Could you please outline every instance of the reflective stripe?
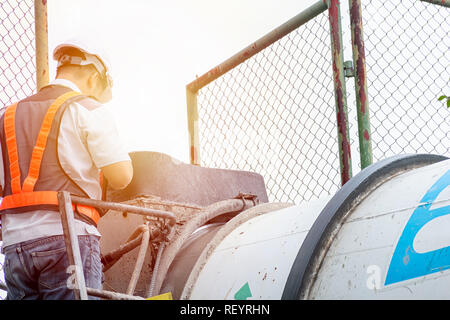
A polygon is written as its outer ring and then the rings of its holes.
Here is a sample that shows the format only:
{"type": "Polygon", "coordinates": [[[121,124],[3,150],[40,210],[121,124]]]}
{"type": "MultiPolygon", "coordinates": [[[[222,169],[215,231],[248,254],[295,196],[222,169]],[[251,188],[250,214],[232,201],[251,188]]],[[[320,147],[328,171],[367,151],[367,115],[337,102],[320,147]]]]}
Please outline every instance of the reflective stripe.
{"type": "MultiPolygon", "coordinates": [[[[76,207],[77,211],[85,216],[89,217],[93,222],[97,225],[100,218],[100,214],[99,213],[95,208],[83,205],[77,204],[76,207]]],[[[75,205],[73,205],[73,210],[75,210],[75,205]]]]}
{"type": "MultiPolygon", "coordinates": [[[[2,200],[0,206],[0,210],[12,209],[17,208],[29,206],[40,205],[54,205],[58,206],[59,202],[57,197],[58,191],[35,191],[33,192],[23,192],[6,196],[2,200]]],[[[77,204],[76,207],[79,213],[83,214],[88,217],[97,224],[100,218],[100,215],[96,209],[92,207],[77,204]]],[[[75,205],[73,205],[73,210],[75,210],[75,205]]]]}
{"type": "Polygon", "coordinates": [[[17,147],[17,143],[15,131],[15,114],[17,106],[17,103],[16,103],[6,108],[4,119],[4,128],[9,160],[10,165],[9,166],[11,178],[11,187],[13,193],[17,193],[21,192],[20,173],[20,169],[19,165],[17,147]]]}
{"type": "Polygon", "coordinates": [[[0,206],[0,210],[10,209],[34,205],[42,205],[47,204],[54,205],[58,205],[57,192],[53,191],[37,191],[33,192],[25,192],[9,195],[3,198],[0,206]]]}
{"type": "Polygon", "coordinates": [[[28,174],[24,182],[22,190],[24,192],[29,192],[33,191],[36,182],[39,176],[40,168],[49,133],[56,113],[61,105],[68,99],[75,96],[80,95],[80,94],[74,91],[72,91],[64,94],[56,99],[48,109],[41,126],[37,141],[32,153],[28,174]]]}
{"type": "MultiPolygon", "coordinates": [[[[0,206],[0,210],[12,209],[17,208],[38,205],[58,205],[57,191],[33,191],[37,180],[39,176],[41,164],[50,131],[51,130],[54,118],[59,108],[70,98],[80,95],[80,93],[74,91],[70,91],[57,98],[49,107],[44,117],[31,157],[28,174],[23,184],[23,189],[21,186],[21,178],[18,154],[15,124],[15,116],[17,107],[17,103],[8,107],[5,112],[4,121],[4,128],[10,166],[11,184],[12,194],[4,197],[1,202],[0,206]]],[[[77,204],[76,208],[78,212],[88,217],[97,224],[101,216],[96,209],[92,207],[77,204]]],[[[73,208],[75,211],[75,204],[73,208]]]]}

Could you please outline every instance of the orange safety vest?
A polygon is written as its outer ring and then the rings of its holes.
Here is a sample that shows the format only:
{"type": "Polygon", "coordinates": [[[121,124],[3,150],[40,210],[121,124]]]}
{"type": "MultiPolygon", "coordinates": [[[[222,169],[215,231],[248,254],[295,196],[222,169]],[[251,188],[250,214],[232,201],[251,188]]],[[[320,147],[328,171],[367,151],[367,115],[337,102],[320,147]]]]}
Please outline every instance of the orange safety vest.
{"type": "MultiPolygon", "coordinates": [[[[0,207],[0,211],[4,210],[41,205],[51,205],[58,206],[57,191],[53,190],[49,191],[34,191],[34,187],[39,176],[42,160],[46,146],[49,133],[52,126],[53,120],[59,108],[69,99],[80,95],[81,94],[72,90],[61,95],[51,104],[46,113],[39,132],[36,143],[33,149],[27,177],[21,187],[21,176],[19,164],[18,150],[16,137],[15,122],[17,103],[7,107],[4,117],[4,130],[9,162],[9,169],[11,180],[11,188],[12,194],[5,196],[1,202],[0,207]]],[[[100,218],[100,214],[95,208],[83,205],[73,204],[73,210],[78,213],[85,216],[90,222],[91,220],[96,226],[100,218]]]]}

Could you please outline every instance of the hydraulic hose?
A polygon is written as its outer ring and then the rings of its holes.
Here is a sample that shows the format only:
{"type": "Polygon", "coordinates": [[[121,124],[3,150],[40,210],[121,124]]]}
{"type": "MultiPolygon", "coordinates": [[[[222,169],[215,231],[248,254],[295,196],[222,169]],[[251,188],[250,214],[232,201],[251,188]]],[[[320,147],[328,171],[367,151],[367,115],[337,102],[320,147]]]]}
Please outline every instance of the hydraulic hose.
{"type": "Polygon", "coordinates": [[[136,262],[135,268],[132,274],[126,294],[131,295],[133,295],[138,280],[140,275],[149,243],[150,237],[150,233],[148,225],[145,225],[145,229],[143,231],[142,240],[138,255],[136,262]]]}
{"type": "MultiPolygon", "coordinates": [[[[162,243],[158,252],[158,254],[160,261],[157,259],[150,284],[147,293],[148,298],[159,293],[163,282],[166,276],[168,270],[172,262],[183,245],[191,234],[200,227],[210,220],[224,214],[234,212],[239,212],[254,206],[255,204],[254,200],[242,199],[229,199],[212,204],[206,207],[201,210],[179,230],[180,233],[175,240],[166,247],[162,243]],[[164,250],[164,255],[162,255],[162,250],[164,250]]],[[[173,227],[172,232],[174,231],[175,227],[173,227]]]]}

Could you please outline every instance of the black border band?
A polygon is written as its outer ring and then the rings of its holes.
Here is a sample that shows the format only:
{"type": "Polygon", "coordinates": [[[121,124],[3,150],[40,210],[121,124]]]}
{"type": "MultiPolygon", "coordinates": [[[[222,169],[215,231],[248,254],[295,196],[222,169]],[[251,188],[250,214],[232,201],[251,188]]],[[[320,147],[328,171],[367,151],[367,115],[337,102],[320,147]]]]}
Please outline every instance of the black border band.
{"type": "Polygon", "coordinates": [[[302,244],[289,273],[281,299],[284,300],[296,300],[301,298],[305,279],[309,268],[313,265],[314,258],[321,246],[322,241],[327,238],[329,232],[338,221],[352,208],[358,203],[362,201],[361,194],[365,194],[387,179],[404,172],[448,159],[444,156],[429,154],[414,154],[410,155],[399,155],[388,158],[371,165],[360,172],[346,183],[331,199],[326,205],[315,221],[302,244]]]}

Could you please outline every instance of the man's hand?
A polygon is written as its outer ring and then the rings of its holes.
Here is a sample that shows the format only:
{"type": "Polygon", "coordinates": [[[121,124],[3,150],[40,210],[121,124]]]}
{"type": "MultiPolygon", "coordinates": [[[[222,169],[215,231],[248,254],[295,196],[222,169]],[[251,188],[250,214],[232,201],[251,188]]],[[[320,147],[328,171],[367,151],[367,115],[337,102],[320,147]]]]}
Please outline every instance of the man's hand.
{"type": "Polygon", "coordinates": [[[109,185],[112,189],[119,190],[123,189],[131,182],[133,175],[133,169],[131,161],[121,161],[101,168],[102,173],[107,180],[109,185]]]}

